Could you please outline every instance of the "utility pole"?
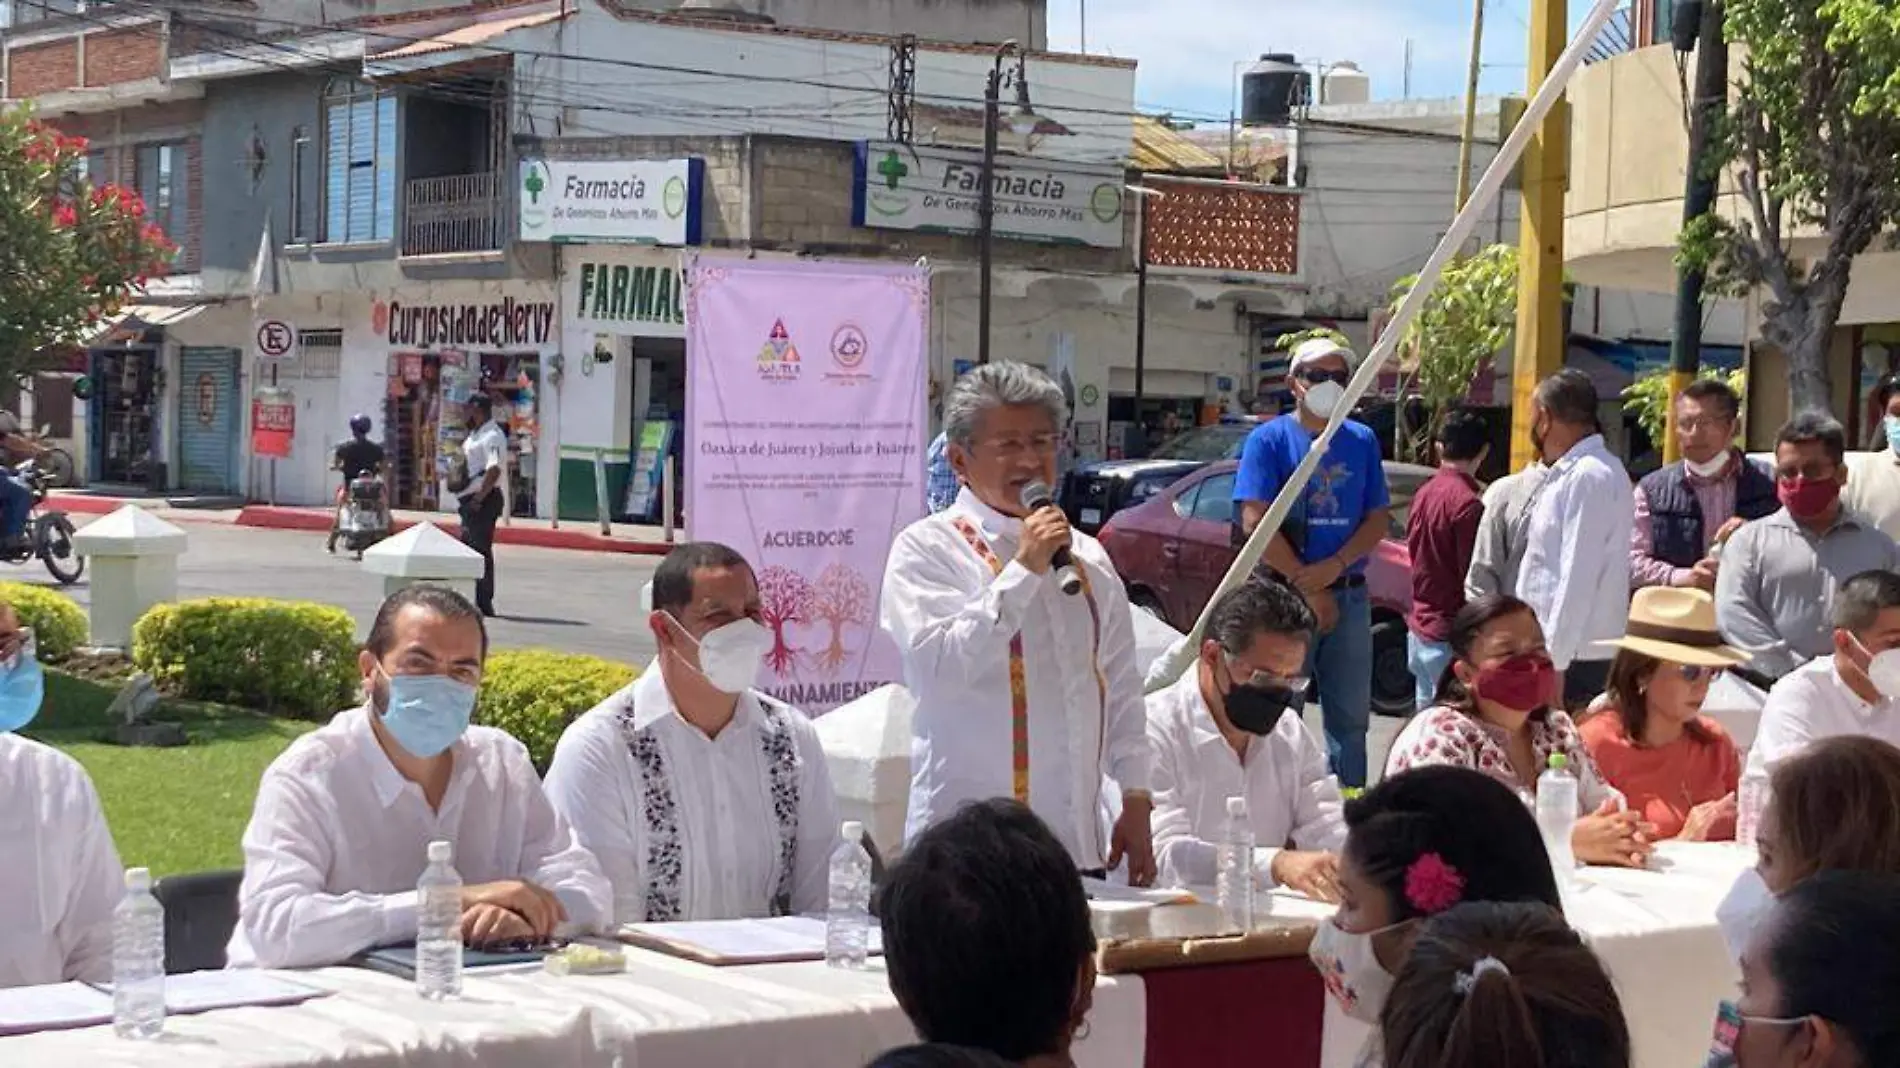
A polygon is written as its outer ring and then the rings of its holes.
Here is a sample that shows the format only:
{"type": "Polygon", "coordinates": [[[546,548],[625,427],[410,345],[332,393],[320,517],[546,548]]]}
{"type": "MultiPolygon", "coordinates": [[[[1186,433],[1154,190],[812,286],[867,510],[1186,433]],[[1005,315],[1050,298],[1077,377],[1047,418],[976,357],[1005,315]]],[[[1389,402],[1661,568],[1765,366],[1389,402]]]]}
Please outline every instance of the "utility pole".
{"type": "MultiPolygon", "coordinates": [[[[1559,100],[1530,142],[1521,162],[1520,259],[1515,355],[1513,369],[1512,470],[1522,469],[1534,459],[1530,443],[1531,399],[1537,383],[1563,367],[1566,348],[1563,300],[1564,201],[1569,167],[1569,114],[1566,101],[1559,100]]],[[[1533,95],[1550,74],[1567,43],[1567,0],[1530,0],[1529,88],[1533,95]]]]}
{"type": "MultiPolygon", "coordinates": [[[[1692,92],[1684,218],[1685,227],[1713,210],[1719,174],[1705,164],[1713,134],[1726,108],[1728,53],[1723,20],[1723,5],[1717,0],[1702,0],[1698,5],[1682,4],[1675,10],[1679,19],[1687,20],[1696,14],[1692,7],[1700,7],[1700,17],[1693,42],[1697,57],[1692,92]]],[[[1705,273],[1699,266],[1679,266],[1669,381],[1669,399],[1663,456],[1666,463],[1680,459],[1674,399],[1697,377],[1701,360],[1705,273]]],[[[1688,52],[1690,25],[1678,25],[1672,35],[1678,51],[1688,52]]]]}
{"type": "Polygon", "coordinates": [[[1477,103],[1482,64],[1482,51],[1486,0],[1474,0],[1471,43],[1458,168],[1454,214],[1463,209],[1469,198],[1471,187],[1471,167],[1475,134],[1477,103]]]}

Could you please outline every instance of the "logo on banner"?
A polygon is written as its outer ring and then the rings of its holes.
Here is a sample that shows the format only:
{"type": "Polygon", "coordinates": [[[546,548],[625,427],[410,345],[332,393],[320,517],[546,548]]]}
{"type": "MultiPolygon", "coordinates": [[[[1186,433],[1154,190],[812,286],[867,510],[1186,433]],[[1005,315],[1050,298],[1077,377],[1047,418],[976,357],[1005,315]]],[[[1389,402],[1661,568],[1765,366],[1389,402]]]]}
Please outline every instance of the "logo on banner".
{"type": "Polygon", "coordinates": [[[831,347],[832,356],[839,366],[847,370],[856,370],[864,361],[868,348],[868,343],[862,330],[856,324],[847,322],[839,327],[832,338],[831,347]]]}
{"type": "Polygon", "coordinates": [[[762,380],[778,382],[798,381],[802,369],[800,356],[782,319],[777,319],[757,358],[759,374],[762,380]]]}

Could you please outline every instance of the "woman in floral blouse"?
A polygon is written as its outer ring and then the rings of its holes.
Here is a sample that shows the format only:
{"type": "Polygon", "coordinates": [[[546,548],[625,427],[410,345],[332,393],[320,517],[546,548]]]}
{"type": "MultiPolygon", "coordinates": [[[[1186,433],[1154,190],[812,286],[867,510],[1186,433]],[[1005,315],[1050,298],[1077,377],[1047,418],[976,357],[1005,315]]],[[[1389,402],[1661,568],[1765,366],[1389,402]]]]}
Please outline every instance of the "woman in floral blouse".
{"type": "Polygon", "coordinates": [[[1533,802],[1538,779],[1553,753],[1562,754],[1579,781],[1582,810],[1572,837],[1573,852],[1581,863],[1641,867],[1652,850],[1654,829],[1625,808],[1622,796],[1603,782],[1571,718],[1554,704],[1559,682],[1537,619],[1528,605],[1512,596],[1492,595],[1468,603],[1455,617],[1449,641],[1454,659],[1439,684],[1435,704],[1408,723],[1392,746],[1385,769],[1387,776],[1420,766],[1448,765],[1472,768],[1510,786],[1528,805],[1533,802]]]}

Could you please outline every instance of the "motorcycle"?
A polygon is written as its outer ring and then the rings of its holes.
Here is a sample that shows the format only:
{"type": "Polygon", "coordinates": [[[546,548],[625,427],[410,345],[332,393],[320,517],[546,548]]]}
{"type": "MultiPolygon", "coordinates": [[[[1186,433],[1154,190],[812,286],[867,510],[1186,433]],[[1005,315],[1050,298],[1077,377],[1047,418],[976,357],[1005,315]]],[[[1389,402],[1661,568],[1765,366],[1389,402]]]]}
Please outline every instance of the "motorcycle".
{"type": "Polygon", "coordinates": [[[387,538],[391,532],[385,504],[385,488],[383,480],[375,474],[364,474],[350,481],[340,532],[344,547],[360,560],[364,550],[387,538]]]}
{"type": "Polygon", "coordinates": [[[86,561],[76,553],[73,543],[75,527],[65,512],[44,507],[54,477],[31,458],[14,469],[14,476],[31,488],[33,503],[26,528],[27,540],[17,544],[0,544],[0,563],[20,565],[35,559],[43,561],[48,570],[61,585],[72,585],[82,577],[86,561]]]}

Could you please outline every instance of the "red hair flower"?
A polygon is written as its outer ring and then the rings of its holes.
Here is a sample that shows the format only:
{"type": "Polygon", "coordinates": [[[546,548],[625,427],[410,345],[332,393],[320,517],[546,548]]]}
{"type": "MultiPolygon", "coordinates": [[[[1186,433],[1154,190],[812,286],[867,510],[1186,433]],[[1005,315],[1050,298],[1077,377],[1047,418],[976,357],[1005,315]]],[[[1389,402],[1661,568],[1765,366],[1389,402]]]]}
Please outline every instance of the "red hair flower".
{"type": "Polygon", "coordinates": [[[1465,878],[1438,853],[1432,852],[1419,856],[1406,870],[1404,890],[1407,901],[1414,909],[1427,916],[1438,914],[1460,903],[1465,885],[1465,878]]]}

